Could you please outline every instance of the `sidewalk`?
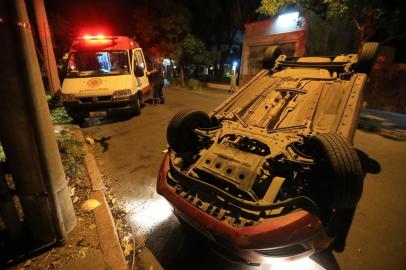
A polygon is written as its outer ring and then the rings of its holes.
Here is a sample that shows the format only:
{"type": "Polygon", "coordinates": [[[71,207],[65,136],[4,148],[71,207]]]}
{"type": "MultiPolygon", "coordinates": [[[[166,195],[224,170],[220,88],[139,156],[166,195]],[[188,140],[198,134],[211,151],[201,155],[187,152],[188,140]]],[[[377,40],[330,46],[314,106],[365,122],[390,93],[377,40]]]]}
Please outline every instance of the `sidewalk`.
{"type": "Polygon", "coordinates": [[[402,114],[382,111],[366,109],[361,109],[360,116],[358,128],[365,131],[377,133],[385,137],[393,139],[402,140],[406,140],[406,115],[402,114]]]}
{"type": "Polygon", "coordinates": [[[63,126],[56,125],[54,129],[57,136],[58,145],[61,153],[61,157],[64,167],[77,219],[77,225],[68,236],[69,239],[67,244],[61,247],[55,246],[37,256],[9,268],[18,270],[29,269],[57,269],[68,270],[72,269],[79,270],[83,269],[102,270],[121,270],[128,269],[127,262],[124,256],[117,234],[116,228],[104,193],[105,188],[95,161],[93,155],[89,153],[81,131],[78,127],[69,125],[63,126]],[[87,201],[90,199],[95,199],[92,201],[87,201]]]}

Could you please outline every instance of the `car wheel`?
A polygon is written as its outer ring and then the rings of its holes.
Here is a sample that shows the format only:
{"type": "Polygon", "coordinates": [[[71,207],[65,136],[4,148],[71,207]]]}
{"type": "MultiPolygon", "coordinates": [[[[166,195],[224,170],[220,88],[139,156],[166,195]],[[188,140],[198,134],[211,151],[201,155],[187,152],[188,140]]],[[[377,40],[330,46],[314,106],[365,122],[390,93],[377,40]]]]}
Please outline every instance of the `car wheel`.
{"type": "Polygon", "coordinates": [[[210,127],[210,120],[209,116],[205,113],[200,111],[190,110],[184,110],[179,112],[173,117],[168,126],[167,131],[167,140],[170,147],[176,152],[180,153],[188,151],[192,151],[196,150],[197,139],[197,135],[193,133],[194,129],[199,127],[204,128],[210,127]]]}
{"type": "Polygon", "coordinates": [[[84,119],[83,117],[79,117],[71,116],[68,112],[69,117],[72,118],[72,124],[79,125],[83,124],[84,119]]]}
{"type": "Polygon", "coordinates": [[[139,115],[141,114],[141,98],[138,94],[137,97],[135,101],[134,112],[134,114],[138,116],[139,115]]]}
{"type": "Polygon", "coordinates": [[[377,56],[379,49],[379,43],[375,42],[366,42],[363,46],[360,54],[359,54],[357,66],[357,72],[369,74],[372,69],[373,66],[377,56]]]}
{"type": "Polygon", "coordinates": [[[317,185],[317,191],[324,193],[330,207],[338,209],[347,209],[355,206],[359,200],[361,196],[363,188],[363,172],[360,160],[354,148],[340,135],[332,133],[327,133],[323,134],[318,134],[310,138],[308,145],[309,152],[311,152],[319,169],[317,185]]]}
{"type": "Polygon", "coordinates": [[[282,54],[282,52],[279,46],[269,46],[265,51],[263,59],[263,68],[268,69],[270,69],[274,67],[276,59],[282,54]]]}

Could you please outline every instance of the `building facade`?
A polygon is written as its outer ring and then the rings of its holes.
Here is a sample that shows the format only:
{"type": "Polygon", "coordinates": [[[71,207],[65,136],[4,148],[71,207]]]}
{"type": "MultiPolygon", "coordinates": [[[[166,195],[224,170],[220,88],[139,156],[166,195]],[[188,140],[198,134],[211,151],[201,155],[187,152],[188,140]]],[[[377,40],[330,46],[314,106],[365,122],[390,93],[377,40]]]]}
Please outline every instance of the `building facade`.
{"type": "Polygon", "coordinates": [[[301,15],[297,11],[281,14],[269,19],[245,24],[245,29],[240,70],[240,84],[241,86],[248,82],[252,77],[262,69],[262,59],[267,46],[276,45],[280,46],[284,54],[297,57],[309,55],[335,55],[343,53],[352,53],[356,52],[357,39],[355,34],[356,32],[352,25],[344,24],[338,21],[329,23],[323,20],[311,11],[301,15]]]}

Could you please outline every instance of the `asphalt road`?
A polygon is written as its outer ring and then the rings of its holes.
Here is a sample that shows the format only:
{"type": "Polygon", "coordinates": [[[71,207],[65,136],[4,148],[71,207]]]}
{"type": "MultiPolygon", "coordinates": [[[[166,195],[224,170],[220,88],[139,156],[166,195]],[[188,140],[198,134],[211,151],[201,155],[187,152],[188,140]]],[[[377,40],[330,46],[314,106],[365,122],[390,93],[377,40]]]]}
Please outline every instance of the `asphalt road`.
{"type": "MultiPolygon", "coordinates": [[[[94,146],[94,153],[99,160],[101,168],[112,183],[112,189],[119,199],[124,202],[129,211],[137,239],[145,239],[146,246],[150,249],[166,269],[258,269],[231,263],[224,259],[201,238],[178,223],[167,202],[155,192],[156,177],[162,158],[162,152],[166,147],[166,128],[172,116],[181,109],[192,108],[208,112],[228,96],[226,92],[219,90],[196,92],[172,88],[165,88],[166,104],[153,106],[149,104],[143,108],[140,116],[113,122],[109,121],[89,120],[83,128],[85,133],[102,141],[94,146]]],[[[308,261],[301,265],[291,266],[292,269],[406,269],[406,193],[406,142],[389,139],[376,134],[357,131],[355,143],[367,171],[364,187],[364,194],[356,210],[343,253],[324,252],[314,258],[319,264],[308,261]]],[[[288,269],[287,266],[261,267],[261,269],[288,269]]]]}

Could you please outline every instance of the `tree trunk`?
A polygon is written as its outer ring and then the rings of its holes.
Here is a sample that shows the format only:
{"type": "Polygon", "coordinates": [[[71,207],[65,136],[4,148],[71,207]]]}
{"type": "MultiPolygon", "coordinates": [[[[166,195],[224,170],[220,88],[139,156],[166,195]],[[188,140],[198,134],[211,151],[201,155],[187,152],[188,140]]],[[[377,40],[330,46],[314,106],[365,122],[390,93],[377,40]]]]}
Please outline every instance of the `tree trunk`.
{"type": "Polygon", "coordinates": [[[357,52],[360,53],[364,44],[365,43],[367,38],[366,35],[365,30],[365,26],[360,24],[357,20],[353,19],[353,22],[356,28],[359,35],[359,42],[357,52]]]}
{"type": "Polygon", "coordinates": [[[47,73],[48,85],[52,96],[54,96],[61,88],[55,57],[52,44],[51,36],[45,9],[43,0],[34,0],[33,2],[38,31],[38,34],[41,45],[43,58],[45,66],[47,73]]]}
{"type": "Polygon", "coordinates": [[[179,64],[180,74],[180,84],[183,88],[185,86],[184,75],[184,69],[183,64],[179,64]]]}
{"type": "Polygon", "coordinates": [[[175,72],[174,65],[173,66],[173,62],[170,58],[171,75],[169,79],[173,78],[174,76],[176,79],[177,75],[175,72]]]}

